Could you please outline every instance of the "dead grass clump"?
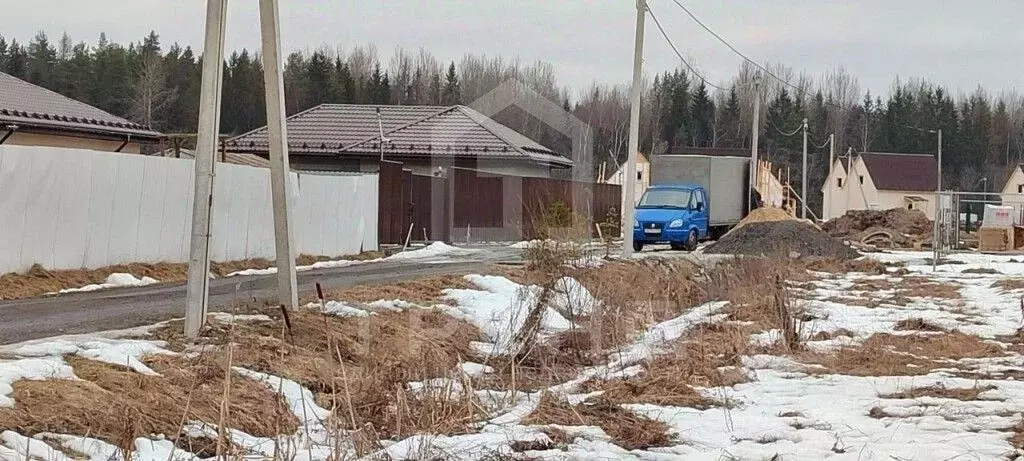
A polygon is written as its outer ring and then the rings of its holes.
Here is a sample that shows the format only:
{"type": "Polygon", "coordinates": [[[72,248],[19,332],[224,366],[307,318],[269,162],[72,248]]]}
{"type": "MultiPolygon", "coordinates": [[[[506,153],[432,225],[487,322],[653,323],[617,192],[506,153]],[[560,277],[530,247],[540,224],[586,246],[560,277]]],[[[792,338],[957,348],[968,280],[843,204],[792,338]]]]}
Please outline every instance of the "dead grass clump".
{"type": "Polygon", "coordinates": [[[539,425],[555,424],[569,426],[597,426],[602,428],[616,445],[628,450],[670,446],[673,442],[666,424],[637,414],[607,400],[599,398],[592,402],[574,406],[546,392],[541,398],[538,408],[524,420],[524,424],[539,425]]]}
{"type": "Polygon", "coordinates": [[[600,268],[581,272],[577,276],[581,283],[602,303],[589,318],[578,319],[584,331],[589,335],[591,348],[606,349],[633,342],[637,334],[652,324],[676,317],[701,302],[705,299],[705,283],[699,269],[687,261],[647,260],[605,264],[600,268]]]}
{"type": "Polygon", "coordinates": [[[991,288],[995,288],[1000,289],[1004,291],[1009,291],[1024,290],[1024,278],[1004,278],[993,283],[991,288]]]}
{"type": "MultiPolygon", "coordinates": [[[[151,356],[144,361],[162,376],[142,375],[121,367],[72,356],[66,358],[80,380],[19,381],[14,384],[15,407],[0,409],[0,427],[9,428],[28,436],[44,432],[85,435],[102,439],[125,449],[131,449],[134,438],[163,433],[173,440],[178,436],[183,416],[185,421],[220,422],[227,362],[207,354],[191,360],[169,356],[151,356]]],[[[257,436],[268,437],[298,430],[298,421],[279,396],[260,383],[238,376],[231,377],[225,425],[257,436]]]]}
{"type": "MultiPolygon", "coordinates": [[[[343,416],[345,430],[372,428],[373,437],[384,438],[399,437],[420,431],[438,433],[458,433],[468,430],[473,416],[480,415],[473,404],[450,392],[427,392],[413,395],[404,389],[407,382],[451,376],[461,359],[475,355],[469,343],[479,338],[479,332],[474,326],[436,311],[414,309],[400,312],[382,312],[372,316],[359,318],[339,318],[305,310],[290,312],[290,334],[279,310],[270,309],[261,311],[274,319],[270,322],[238,322],[234,327],[213,323],[201,334],[204,342],[214,345],[235,344],[236,365],[270,374],[287,377],[312,390],[321,406],[335,409],[335,414],[343,416]]],[[[181,344],[180,323],[174,323],[154,335],[175,344],[181,344]]]]}
{"type": "Polygon", "coordinates": [[[926,374],[934,369],[948,367],[948,360],[1004,356],[1005,352],[997,345],[983,342],[977,337],[955,331],[948,333],[933,335],[895,335],[884,333],[874,334],[860,346],[845,347],[832,354],[806,354],[801,357],[803,361],[824,366],[823,372],[859,376],[909,376],[926,374]]]}
{"type": "Polygon", "coordinates": [[[816,333],[812,336],[812,340],[817,341],[824,341],[834,339],[840,337],[847,337],[852,338],[857,335],[853,332],[845,328],[841,328],[834,331],[820,331],[816,333]]]}
{"type": "Polygon", "coordinates": [[[748,341],[749,333],[741,328],[731,324],[706,324],[697,327],[675,345],[671,352],[657,355],[647,364],[645,372],[636,377],[608,380],[593,380],[584,384],[587,391],[604,390],[603,397],[620,404],[630,403],[663,405],[700,408],[707,408],[727,404],[702,396],[694,388],[727,387],[750,380],[740,369],[740,357],[749,353],[751,348],[748,341]]]}
{"type": "Polygon", "coordinates": [[[934,282],[921,277],[905,277],[895,288],[897,292],[896,297],[934,298],[949,299],[961,299],[959,285],[952,283],[944,283],[934,282]]]}
{"type": "Polygon", "coordinates": [[[357,261],[364,261],[378,259],[385,257],[383,252],[374,250],[376,251],[367,251],[356,254],[337,257],[332,257],[320,255],[314,255],[304,254],[299,256],[296,261],[296,264],[300,266],[309,266],[319,262],[344,260],[357,261]]]}
{"type": "Polygon", "coordinates": [[[59,291],[63,289],[103,283],[110,274],[117,273],[129,273],[137,277],[150,277],[165,283],[181,282],[185,280],[188,264],[155,263],[151,264],[133,263],[88,270],[48,270],[37,264],[24,273],[11,273],[0,275],[0,299],[21,299],[39,296],[59,291]]]}
{"type": "Polygon", "coordinates": [[[833,274],[841,274],[853,272],[879,275],[883,275],[887,273],[887,266],[879,261],[868,258],[859,258],[851,260],[841,260],[831,259],[813,260],[808,262],[806,268],[813,271],[822,272],[833,274]]]}
{"type": "Polygon", "coordinates": [[[998,270],[990,268],[968,268],[960,272],[963,274],[982,274],[989,275],[1002,274],[998,270]]]}
{"type": "Polygon", "coordinates": [[[904,319],[897,322],[894,329],[900,331],[921,331],[942,332],[946,332],[949,330],[931,323],[921,318],[912,318],[910,319],[904,319]]]}
{"type": "Polygon", "coordinates": [[[420,305],[436,305],[444,302],[442,291],[447,288],[466,289],[472,287],[463,275],[457,275],[453,274],[427,277],[411,280],[379,285],[359,285],[339,290],[330,291],[324,295],[329,299],[336,299],[344,301],[367,303],[383,299],[388,300],[399,299],[420,305]]]}
{"type": "Polygon", "coordinates": [[[879,397],[889,399],[915,399],[923,397],[928,397],[952,399],[964,401],[969,401],[982,400],[980,394],[998,388],[993,385],[975,386],[971,388],[952,388],[939,385],[918,387],[905,391],[888,394],[881,394],[879,397]]]}
{"type": "Polygon", "coordinates": [[[863,279],[855,281],[849,289],[853,291],[874,292],[892,290],[894,287],[893,283],[886,279],[863,279]]]}

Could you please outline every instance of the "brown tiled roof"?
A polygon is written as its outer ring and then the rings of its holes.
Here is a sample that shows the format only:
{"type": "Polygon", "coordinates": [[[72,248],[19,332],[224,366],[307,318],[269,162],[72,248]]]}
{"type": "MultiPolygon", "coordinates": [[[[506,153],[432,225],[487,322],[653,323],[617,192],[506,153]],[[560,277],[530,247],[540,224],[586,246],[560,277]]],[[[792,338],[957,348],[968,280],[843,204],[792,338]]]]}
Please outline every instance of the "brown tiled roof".
{"type": "Polygon", "coordinates": [[[84,103],[72,99],[4,73],[0,72],[0,130],[12,124],[22,128],[38,128],[42,129],[122,136],[130,135],[142,141],[159,139],[162,135],[148,127],[131,122],[84,103]]]}
{"type": "Polygon", "coordinates": [[[930,154],[865,153],[859,154],[867,169],[876,188],[880,190],[909,191],[932,191],[938,188],[937,174],[937,162],[935,157],[930,154]]]}
{"type": "MultiPolygon", "coordinates": [[[[291,116],[287,120],[289,153],[304,155],[380,156],[380,148],[377,109],[381,111],[385,142],[384,147],[384,158],[448,157],[469,158],[517,159],[562,166],[571,166],[571,160],[531,140],[525,136],[466,106],[390,106],[324,104],[291,116]]],[[[228,140],[226,144],[228,151],[265,154],[268,149],[267,131],[264,127],[228,140]]]]}

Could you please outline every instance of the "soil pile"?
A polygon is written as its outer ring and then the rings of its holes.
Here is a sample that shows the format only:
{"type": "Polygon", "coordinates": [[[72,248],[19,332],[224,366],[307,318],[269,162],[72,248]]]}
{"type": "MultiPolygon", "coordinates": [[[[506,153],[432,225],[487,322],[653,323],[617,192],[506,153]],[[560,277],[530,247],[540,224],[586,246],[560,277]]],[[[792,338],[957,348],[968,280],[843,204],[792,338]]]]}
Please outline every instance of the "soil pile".
{"type": "Polygon", "coordinates": [[[857,257],[858,253],[839,240],[832,237],[812,224],[802,221],[790,219],[782,221],[750,222],[730,232],[704,251],[710,254],[731,254],[753,256],[768,256],[798,258],[815,257],[844,260],[857,257]]]}
{"type": "Polygon", "coordinates": [[[913,236],[926,236],[932,233],[932,223],[922,211],[896,208],[884,211],[868,210],[851,210],[847,214],[824,223],[822,229],[833,237],[856,238],[868,231],[888,230],[898,234],[913,236]]]}

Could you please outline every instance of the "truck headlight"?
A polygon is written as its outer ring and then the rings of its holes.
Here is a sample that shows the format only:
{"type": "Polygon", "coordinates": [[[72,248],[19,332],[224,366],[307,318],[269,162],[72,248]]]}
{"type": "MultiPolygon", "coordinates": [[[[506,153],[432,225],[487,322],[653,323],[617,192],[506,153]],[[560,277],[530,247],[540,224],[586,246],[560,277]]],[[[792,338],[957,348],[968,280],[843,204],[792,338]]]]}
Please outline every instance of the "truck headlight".
{"type": "Polygon", "coordinates": [[[635,219],[634,220],[634,229],[639,229],[640,227],[639,221],[635,219]]]}
{"type": "Polygon", "coordinates": [[[669,225],[669,228],[679,228],[683,226],[684,222],[682,219],[676,219],[672,221],[671,221],[669,225]]]}

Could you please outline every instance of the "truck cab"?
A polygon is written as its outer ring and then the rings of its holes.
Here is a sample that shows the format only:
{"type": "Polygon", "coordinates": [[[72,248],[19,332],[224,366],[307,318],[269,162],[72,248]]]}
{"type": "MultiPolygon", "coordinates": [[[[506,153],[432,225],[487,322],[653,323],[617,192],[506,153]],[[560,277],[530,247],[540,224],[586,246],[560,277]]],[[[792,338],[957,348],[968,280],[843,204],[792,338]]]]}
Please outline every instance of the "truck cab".
{"type": "Polygon", "coordinates": [[[669,243],[674,250],[694,250],[700,240],[708,239],[709,229],[709,202],[707,192],[702,186],[695,184],[664,184],[648,187],[636,207],[633,231],[633,249],[640,252],[646,244],[669,243]]]}

